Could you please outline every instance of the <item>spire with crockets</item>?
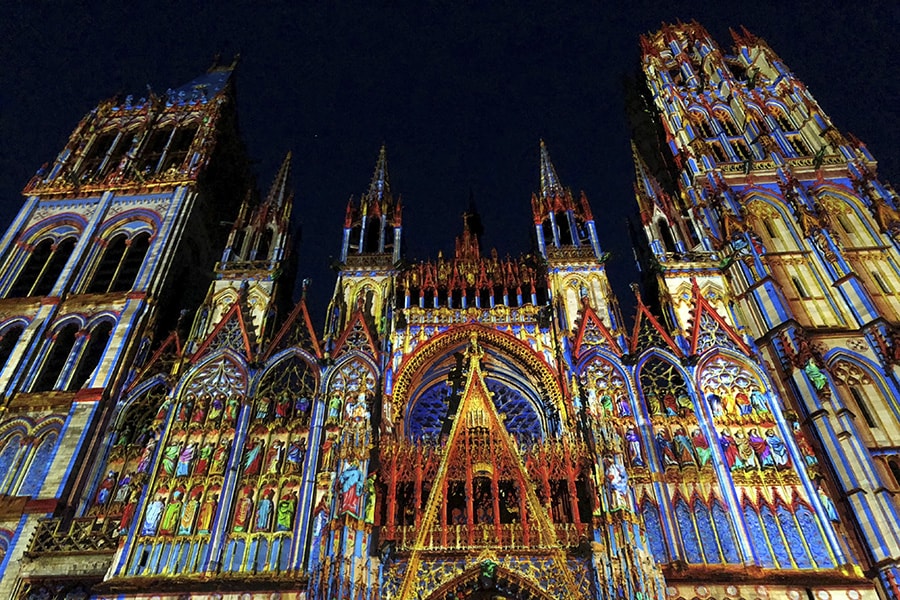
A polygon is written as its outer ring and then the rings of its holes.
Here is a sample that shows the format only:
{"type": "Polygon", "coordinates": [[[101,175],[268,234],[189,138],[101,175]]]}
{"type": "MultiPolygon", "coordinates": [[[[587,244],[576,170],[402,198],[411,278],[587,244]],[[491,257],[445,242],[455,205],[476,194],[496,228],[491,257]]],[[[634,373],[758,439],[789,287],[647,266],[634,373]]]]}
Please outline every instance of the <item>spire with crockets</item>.
{"type": "Polygon", "coordinates": [[[345,264],[350,256],[357,255],[389,255],[393,263],[399,261],[400,255],[401,209],[399,198],[395,201],[391,192],[387,167],[386,148],[382,144],[368,191],[361,196],[358,205],[351,196],[348,203],[345,221],[341,255],[341,262],[345,264]]]}
{"type": "Polygon", "coordinates": [[[575,247],[592,249],[596,257],[600,259],[601,253],[591,210],[586,196],[583,192],[577,201],[573,200],[571,190],[563,187],[549,156],[545,143],[541,139],[540,146],[540,167],[541,189],[540,194],[532,194],[532,206],[539,252],[546,258],[553,248],[575,247]]]}

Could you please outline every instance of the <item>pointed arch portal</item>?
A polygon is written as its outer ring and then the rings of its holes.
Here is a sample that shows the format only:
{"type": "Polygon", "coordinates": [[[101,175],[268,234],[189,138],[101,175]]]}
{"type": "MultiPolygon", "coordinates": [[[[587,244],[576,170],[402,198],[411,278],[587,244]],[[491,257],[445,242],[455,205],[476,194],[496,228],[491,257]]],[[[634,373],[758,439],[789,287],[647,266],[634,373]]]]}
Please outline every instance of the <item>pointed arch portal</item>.
{"type": "Polygon", "coordinates": [[[441,586],[426,598],[429,600],[551,600],[551,596],[547,594],[535,583],[516,573],[507,570],[502,567],[497,567],[492,578],[483,575],[482,565],[477,565],[470,568],[455,578],[441,586]]]}

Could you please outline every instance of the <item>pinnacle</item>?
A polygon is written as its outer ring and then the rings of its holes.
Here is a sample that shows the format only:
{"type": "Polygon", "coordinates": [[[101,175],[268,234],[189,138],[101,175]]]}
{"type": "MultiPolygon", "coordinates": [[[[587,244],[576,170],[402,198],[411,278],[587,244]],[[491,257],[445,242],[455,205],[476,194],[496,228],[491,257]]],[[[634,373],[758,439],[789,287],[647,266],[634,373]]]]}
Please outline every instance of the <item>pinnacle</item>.
{"type": "Polygon", "coordinates": [[[265,203],[275,207],[279,207],[283,205],[285,200],[289,194],[289,185],[291,172],[292,152],[288,151],[273,181],[273,183],[267,196],[265,203]]]}
{"type": "Polygon", "coordinates": [[[367,195],[368,200],[376,200],[380,201],[390,195],[390,186],[387,168],[386,145],[383,143],[380,149],[374,172],[367,195]]]}

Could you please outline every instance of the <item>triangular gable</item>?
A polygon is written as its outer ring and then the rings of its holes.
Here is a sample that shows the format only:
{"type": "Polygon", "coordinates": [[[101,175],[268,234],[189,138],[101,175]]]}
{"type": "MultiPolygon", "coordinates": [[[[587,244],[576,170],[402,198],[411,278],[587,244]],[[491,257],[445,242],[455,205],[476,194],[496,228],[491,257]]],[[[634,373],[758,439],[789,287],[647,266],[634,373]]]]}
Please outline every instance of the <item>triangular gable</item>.
{"type": "Polygon", "coordinates": [[[691,355],[699,354],[713,347],[725,347],[740,351],[748,355],[752,355],[752,351],[737,333],[717,312],[709,303],[702,293],[695,279],[693,279],[694,307],[693,330],[690,341],[691,355]]]}
{"type": "Polygon", "coordinates": [[[355,350],[361,351],[374,356],[378,354],[376,342],[365,320],[361,309],[357,309],[353,314],[344,331],[336,342],[332,354],[335,359],[342,353],[355,350]]]}
{"type": "Polygon", "coordinates": [[[556,548],[550,551],[555,570],[563,579],[572,599],[579,596],[563,551],[556,543],[556,531],[548,516],[546,508],[542,506],[530,483],[531,480],[492,400],[480,366],[483,351],[477,342],[477,335],[473,332],[469,347],[466,352],[469,363],[468,378],[458,410],[454,419],[418,531],[398,597],[403,600],[415,597],[414,585],[420,576],[421,552],[428,548],[428,541],[434,530],[440,525],[439,515],[443,494],[443,485],[456,455],[465,452],[468,445],[466,439],[471,429],[487,428],[493,439],[492,468],[509,470],[518,475],[520,481],[525,482],[524,489],[528,519],[534,530],[534,538],[543,538],[540,547],[556,548]]]}
{"type": "Polygon", "coordinates": [[[198,348],[191,360],[194,364],[208,352],[226,348],[234,350],[243,354],[250,360],[252,353],[252,347],[242,308],[240,299],[237,299],[232,305],[206,339],[198,348]]]}
{"type": "Polygon", "coordinates": [[[582,349],[586,350],[593,347],[607,346],[617,354],[621,354],[620,348],[607,328],[591,306],[588,298],[583,298],[583,307],[581,313],[581,322],[574,343],[574,355],[577,357],[581,355],[582,349]]]}
{"type": "Polygon", "coordinates": [[[661,325],[638,296],[638,307],[631,342],[631,350],[633,354],[648,348],[654,348],[669,347],[678,357],[684,354],[672,338],[661,325]]]}
{"type": "Polygon", "coordinates": [[[312,325],[304,295],[288,316],[285,322],[270,344],[265,355],[266,360],[271,356],[280,351],[290,347],[298,347],[311,352],[317,357],[322,358],[321,347],[312,325]]]}
{"type": "Polygon", "coordinates": [[[146,380],[155,375],[160,374],[169,375],[176,361],[181,357],[182,351],[181,341],[177,331],[173,331],[168,336],[152,355],[135,378],[128,387],[129,391],[141,382],[146,380]]]}

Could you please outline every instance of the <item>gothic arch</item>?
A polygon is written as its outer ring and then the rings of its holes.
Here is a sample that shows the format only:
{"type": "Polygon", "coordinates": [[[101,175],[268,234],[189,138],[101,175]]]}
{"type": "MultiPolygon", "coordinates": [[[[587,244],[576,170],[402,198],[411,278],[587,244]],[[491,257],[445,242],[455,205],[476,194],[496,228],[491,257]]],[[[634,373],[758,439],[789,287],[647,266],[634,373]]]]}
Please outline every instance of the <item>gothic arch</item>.
{"type": "MultiPolygon", "coordinates": [[[[584,378],[588,376],[592,366],[599,363],[605,363],[611,367],[611,372],[618,376],[624,384],[623,389],[619,391],[626,396],[633,415],[639,408],[635,401],[638,397],[636,391],[637,389],[634,378],[623,366],[617,357],[603,349],[591,348],[587,355],[579,361],[576,372],[580,375],[580,384],[584,386],[584,378]]],[[[614,413],[622,416],[620,410],[614,408],[614,413]]],[[[586,398],[582,397],[582,403],[586,402],[586,398]]],[[[582,396],[585,391],[582,387],[582,396]]]]}
{"type": "Polygon", "coordinates": [[[43,220],[32,225],[17,237],[18,244],[35,245],[49,236],[56,242],[68,236],[80,237],[87,225],[87,220],[81,215],[74,213],[63,213],[43,220]]]}
{"type": "Polygon", "coordinates": [[[826,355],[825,359],[826,365],[839,390],[846,389],[862,418],[871,429],[879,429],[895,441],[900,439],[900,430],[894,425],[900,417],[900,407],[896,403],[897,394],[890,382],[884,378],[879,368],[866,358],[851,353],[843,349],[836,349],[826,355]],[[879,413],[886,411],[892,412],[892,418],[885,419],[879,413]],[[851,368],[842,370],[842,364],[851,368]]]}
{"type": "Polygon", "coordinates": [[[791,251],[801,248],[803,242],[792,216],[785,211],[783,204],[783,200],[762,189],[758,188],[748,192],[744,205],[751,216],[760,226],[754,227],[755,231],[763,237],[767,247],[777,251],[791,251]],[[785,233],[793,243],[793,247],[786,246],[785,233]]]}
{"type": "Polygon", "coordinates": [[[220,379],[228,386],[221,389],[222,394],[235,393],[243,396],[247,396],[249,376],[245,360],[241,355],[229,348],[224,348],[205,357],[186,374],[174,391],[174,397],[179,398],[194,385],[197,380],[212,371],[220,371],[212,377],[220,379]]]}
{"type": "Polygon", "coordinates": [[[826,214],[832,218],[832,230],[838,234],[851,247],[861,246],[866,247],[882,245],[878,231],[874,228],[867,211],[858,197],[851,193],[831,186],[821,186],[815,190],[816,198],[822,205],[826,214]]]}
{"type": "MultiPolygon", "coordinates": [[[[499,593],[513,600],[550,600],[554,597],[545,591],[546,586],[534,581],[527,577],[501,566],[496,567],[493,589],[483,587],[481,581],[482,565],[475,565],[443,584],[426,596],[427,600],[448,600],[461,597],[470,597],[471,594],[483,589],[495,593],[499,593]]],[[[494,596],[484,596],[488,598],[494,596]]]]}
{"type": "Polygon", "coordinates": [[[711,348],[698,357],[695,370],[696,376],[694,382],[699,390],[699,378],[704,369],[708,367],[713,360],[718,356],[737,364],[752,373],[755,377],[757,382],[764,391],[772,393],[774,389],[770,382],[767,374],[761,367],[759,363],[755,362],[744,355],[726,348],[711,348]]]}
{"type": "Polygon", "coordinates": [[[141,208],[137,208],[123,211],[105,221],[98,232],[95,238],[107,240],[120,233],[124,233],[129,237],[133,237],[139,233],[148,232],[153,240],[162,225],[162,216],[155,211],[141,208]]]}
{"type": "Polygon", "coordinates": [[[1,371],[9,359],[12,355],[16,345],[22,337],[29,323],[27,319],[23,317],[17,317],[5,321],[0,327],[0,369],[1,371]]]}
{"type": "Polygon", "coordinates": [[[479,344],[495,349],[518,364],[522,371],[533,377],[538,393],[561,414],[563,410],[563,396],[554,370],[543,357],[522,341],[507,333],[475,324],[469,324],[449,329],[420,346],[414,353],[404,359],[397,371],[394,381],[393,394],[394,415],[404,414],[406,405],[411,398],[416,380],[425,372],[432,363],[458,348],[464,347],[473,333],[477,334],[479,344]]]}
{"type": "Polygon", "coordinates": [[[248,395],[253,396],[258,395],[260,386],[272,374],[277,372],[280,368],[284,367],[293,360],[298,361],[307,367],[308,371],[314,379],[311,389],[312,394],[317,394],[321,384],[321,372],[316,362],[307,353],[297,349],[289,349],[278,354],[267,362],[260,371],[254,378],[250,385],[248,395]]]}
{"type": "Polygon", "coordinates": [[[354,362],[362,363],[371,373],[377,382],[379,369],[376,363],[366,354],[356,351],[352,351],[342,356],[329,370],[326,377],[322,380],[321,391],[324,392],[333,387],[334,381],[338,378],[340,373],[354,362]]]}
{"type": "Polygon", "coordinates": [[[46,295],[50,293],[62,274],[77,245],[83,228],[81,222],[67,227],[55,227],[53,222],[44,227],[36,226],[30,230],[34,234],[22,233],[7,262],[6,277],[7,286],[6,295],[12,297],[46,295]]]}

